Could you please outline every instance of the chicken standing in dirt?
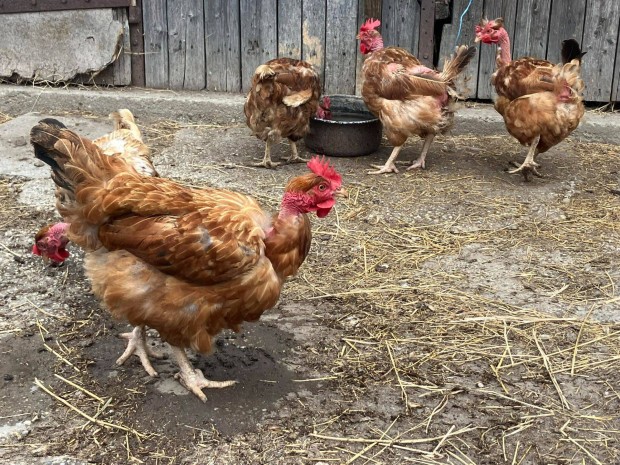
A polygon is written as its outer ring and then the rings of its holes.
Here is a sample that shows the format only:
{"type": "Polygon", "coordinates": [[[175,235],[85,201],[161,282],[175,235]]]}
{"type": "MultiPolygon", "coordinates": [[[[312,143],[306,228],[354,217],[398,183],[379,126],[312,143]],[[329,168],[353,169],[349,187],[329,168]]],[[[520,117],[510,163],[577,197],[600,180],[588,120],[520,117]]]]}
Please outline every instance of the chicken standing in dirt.
{"type": "MultiPolygon", "coordinates": [[[[130,169],[122,158],[105,156],[97,145],[67,129],[56,120],[45,120],[31,130],[31,140],[37,157],[52,167],[52,177],[57,186],[57,210],[70,223],[69,238],[86,251],[85,267],[95,294],[102,299],[111,313],[137,327],[148,326],[156,329],[164,341],[169,343],[180,368],[179,379],[184,386],[205,401],[202,388],[230,386],[232,381],[218,382],[206,380],[201,371],[193,369],[186,356],[185,347],[202,353],[210,351],[213,337],[226,327],[237,331],[242,322],[256,320],[277,302],[285,279],[296,273],[309,251],[311,239],[310,222],[306,213],[314,212],[321,218],[326,216],[335,205],[336,197],[347,193],[341,188],[341,177],[328,163],[316,157],[307,163],[311,172],[292,179],[286,187],[279,213],[272,217],[264,212],[253,198],[236,192],[216,189],[192,189],[163,178],[143,176],[130,169]]],[[[137,336],[129,342],[140,347],[142,364],[150,375],[155,376],[143,338],[137,336]]]]}
{"type": "Polygon", "coordinates": [[[503,25],[503,18],[493,20],[483,20],[476,28],[476,40],[488,44],[497,44],[496,70],[491,79],[497,93],[495,108],[503,117],[508,132],[523,145],[530,147],[525,160],[518,168],[509,172],[514,173],[521,172],[527,181],[529,173],[540,176],[535,158],[540,153],[545,152],[565,139],[579,124],[584,112],[582,92],[585,87],[580,75],[582,53],[578,42],[573,39],[562,41],[562,64],[556,64],[543,60],[527,57],[512,61],[510,39],[503,25]]]}
{"type": "Polygon", "coordinates": [[[446,62],[442,72],[438,72],[425,66],[414,56],[402,48],[392,47],[384,48],[382,37],[376,29],[381,21],[370,19],[362,25],[357,37],[360,41],[360,52],[366,56],[362,69],[363,75],[362,96],[369,110],[381,120],[386,136],[394,148],[389,158],[383,166],[374,166],[378,171],[369,171],[369,174],[398,173],[395,161],[403,145],[409,137],[417,135],[425,140],[420,157],[407,169],[424,168],[426,155],[435,136],[444,133],[452,126],[454,115],[454,102],[457,95],[454,80],[475,55],[475,49],[467,46],[458,47],[455,56],[446,62]]]}
{"type": "Polygon", "coordinates": [[[247,96],[244,108],[247,124],[256,137],[266,142],[265,152],[263,160],[255,165],[272,168],[280,164],[271,161],[271,146],[278,143],[282,137],[289,138],[292,154],[286,161],[290,163],[308,161],[299,156],[296,142],[305,136],[309,130],[309,120],[315,113],[319,105],[320,87],[320,81],[319,77],[310,64],[304,61],[287,58],[279,58],[271,60],[257,68],[253,76],[251,88],[247,96]]]}
{"type": "MultiPolygon", "coordinates": [[[[114,130],[110,133],[98,138],[93,141],[102,151],[105,155],[118,157],[123,159],[131,169],[146,176],[159,176],[152,163],[150,149],[144,144],[141,132],[135,122],[133,114],[127,109],[121,109],[109,115],[114,124],[114,130]]],[[[69,256],[67,249],[69,242],[67,235],[70,224],[61,222],[51,225],[47,225],[40,229],[35,236],[35,244],[32,249],[33,254],[41,256],[45,263],[50,262],[55,265],[61,265],[69,256]]]]}

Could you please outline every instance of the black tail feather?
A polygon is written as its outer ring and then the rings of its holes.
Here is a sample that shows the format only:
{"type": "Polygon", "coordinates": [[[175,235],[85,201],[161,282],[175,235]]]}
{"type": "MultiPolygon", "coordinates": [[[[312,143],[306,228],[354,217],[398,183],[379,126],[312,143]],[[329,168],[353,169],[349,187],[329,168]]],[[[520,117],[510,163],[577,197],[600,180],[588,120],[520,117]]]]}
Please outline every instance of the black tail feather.
{"type": "Polygon", "coordinates": [[[38,125],[34,126],[31,131],[30,136],[31,142],[34,148],[34,154],[36,158],[42,161],[50,166],[52,170],[52,178],[58,186],[67,190],[73,193],[73,187],[66,178],[63,165],[65,160],[61,159],[63,156],[52,148],[58,139],[59,131],[66,129],[66,126],[58,120],[51,118],[47,118],[40,121],[38,125]]]}
{"type": "Polygon", "coordinates": [[[581,59],[587,52],[582,52],[579,43],[574,39],[567,39],[562,42],[561,57],[562,55],[562,63],[564,64],[568,63],[574,59],[581,61],[581,59]]]}

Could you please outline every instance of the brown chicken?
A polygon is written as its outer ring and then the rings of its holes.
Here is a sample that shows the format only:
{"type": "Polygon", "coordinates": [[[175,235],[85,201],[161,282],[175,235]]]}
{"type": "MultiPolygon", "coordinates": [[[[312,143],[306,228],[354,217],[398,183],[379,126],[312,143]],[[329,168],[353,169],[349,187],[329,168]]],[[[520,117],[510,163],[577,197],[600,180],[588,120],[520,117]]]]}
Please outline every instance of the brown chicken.
{"type": "MultiPolygon", "coordinates": [[[[141,132],[135,122],[133,114],[127,109],[121,109],[108,115],[114,121],[114,128],[112,132],[92,141],[102,150],[105,155],[118,157],[123,159],[129,167],[146,176],[159,176],[151,161],[150,149],[144,144],[141,132]]],[[[44,262],[57,266],[62,264],[70,255],[67,249],[69,242],[68,235],[69,224],[63,222],[42,227],[35,236],[35,244],[32,249],[33,254],[41,256],[44,262]]]]}
{"type": "Polygon", "coordinates": [[[315,211],[318,217],[325,217],[336,203],[336,197],[346,193],[341,186],[341,177],[328,163],[316,157],[307,163],[311,172],[292,179],[286,187],[279,213],[270,217],[253,198],[235,192],[208,188],[196,189],[185,187],[167,179],[143,176],[130,169],[122,158],[105,156],[97,145],[67,129],[54,120],[45,120],[31,130],[31,138],[36,157],[50,165],[53,179],[57,186],[57,208],[62,217],[70,221],[69,238],[86,251],[85,268],[95,293],[115,317],[126,320],[137,328],[123,357],[135,352],[150,375],[157,376],[149,360],[149,350],[145,344],[143,326],[155,328],[170,345],[180,368],[179,379],[184,386],[205,401],[203,387],[225,387],[234,383],[208,381],[200,370],[194,370],[187,359],[185,347],[200,352],[210,352],[213,337],[226,328],[238,330],[242,322],[256,320],[277,302],[285,279],[296,273],[309,251],[311,240],[309,213],[315,211]]]}
{"type": "Polygon", "coordinates": [[[271,146],[278,143],[282,137],[288,138],[290,142],[292,153],[291,157],[285,160],[287,163],[308,161],[299,156],[296,142],[305,136],[309,130],[309,119],[314,116],[319,105],[320,87],[320,80],[318,74],[313,70],[312,65],[304,61],[287,58],[280,58],[271,60],[257,68],[253,76],[251,88],[247,96],[244,108],[247,124],[255,136],[267,143],[263,160],[254,166],[274,167],[280,164],[271,161],[271,146]]]}
{"type": "Polygon", "coordinates": [[[503,117],[508,132],[523,145],[530,146],[525,161],[516,169],[509,173],[522,173],[527,181],[530,173],[541,176],[538,170],[539,165],[535,160],[536,155],[545,152],[565,139],[579,124],[584,112],[582,92],[585,86],[580,76],[580,69],[582,53],[578,42],[573,39],[562,41],[562,64],[555,64],[548,61],[527,57],[512,61],[509,35],[503,26],[503,18],[493,20],[483,20],[476,28],[476,41],[488,44],[497,44],[496,70],[491,79],[497,93],[495,108],[503,117]]]}
{"type": "Polygon", "coordinates": [[[408,137],[417,135],[424,139],[422,151],[418,159],[407,169],[424,168],[426,155],[435,136],[444,133],[452,126],[454,115],[454,102],[457,95],[454,80],[475,55],[475,48],[466,46],[457,47],[455,56],[450,60],[446,60],[443,71],[439,72],[425,66],[415,57],[404,49],[395,47],[384,48],[382,36],[376,29],[380,24],[379,20],[370,19],[362,25],[357,37],[360,41],[360,52],[366,56],[362,69],[363,75],[362,96],[369,110],[381,120],[386,136],[394,148],[389,158],[383,166],[372,166],[378,170],[368,174],[399,173],[394,162],[408,137]]]}

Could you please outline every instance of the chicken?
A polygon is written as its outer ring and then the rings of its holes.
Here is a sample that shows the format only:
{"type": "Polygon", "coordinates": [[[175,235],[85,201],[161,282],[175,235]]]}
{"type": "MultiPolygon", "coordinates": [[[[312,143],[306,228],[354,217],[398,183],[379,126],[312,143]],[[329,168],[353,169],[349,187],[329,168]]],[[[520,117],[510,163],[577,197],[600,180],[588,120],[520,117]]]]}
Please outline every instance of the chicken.
{"type": "Polygon", "coordinates": [[[467,46],[458,46],[455,56],[446,62],[442,72],[438,72],[425,66],[405,49],[394,47],[384,48],[382,37],[376,29],[380,24],[379,20],[370,19],[362,25],[357,37],[360,41],[360,52],[366,56],[362,70],[363,75],[362,96],[369,110],[381,120],[386,136],[394,148],[389,158],[383,166],[373,166],[377,171],[369,171],[369,174],[398,173],[395,161],[403,145],[409,137],[417,135],[424,139],[422,151],[419,157],[408,169],[425,168],[425,158],[435,135],[444,133],[452,126],[454,114],[454,103],[457,93],[455,89],[454,80],[475,55],[475,49],[467,46]]]}
{"type": "Polygon", "coordinates": [[[332,118],[331,107],[331,100],[329,96],[323,96],[316,111],[315,118],[326,120],[330,120],[332,118]]]}
{"type": "Polygon", "coordinates": [[[523,145],[529,147],[525,161],[516,169],[509,173],[521,173],[527,181],[530,173],[540,177],[539,164],[534,160],[537,154],[545,152],[565,139],[579,124],[584,114],[583,94],[584,84],[580,76],[580,68],[582,53],[578,42],[573,39],[562,41],[562,64],[556,64],[543,60],[527,57],[512,61],[509,35],[503,26],[503,18],[493,20],[483,20],[476,28],[476,41],[488,44],[497,44],[496,70],[491,79],[497,93],[495,108],[503,117],[508,132],[523,145]]]}
{"type": "Polygon", "coordinates": [[[263,312],[277,303],[285,278],[295,274],[309,252],[311,235],[308,213],[314,212],[323,219],[335,205],[337,196],[346,195],[339,173],[326,162],[316,157],[308,162],[309,173],[293,178],[286,186],[279,213],[270,217],[254,199],[241,193],[210,188],[200,189],[185,187],[167,179],[143,176],[130,169],[122,158],[105,156],[97,145],[67,129],[54,120],[45,120],[31,130],[31,139],[36,157],[51,166],[53,179],[57,186],[57,209],[70,223],[69,238],[86,251],[85,268],[95,294],[100,297],[114,317],[126,320],[136,327],[126,350],[137,353],[149,376],[157,375],[149,360],[149,350],[145,344],[143,327],[148,326],[157,330],[164,341],[169,343],[180,368],[177,378],[189,390],[206,402],[202,388],[230,386],[233,382],[208,381],[200,370],[194,370],[187,359],[185,347],[204,353],[210,351],[214,336],[226,328],[238,330],[242,322],[258,320],[263,312]]]}
{"type": "MultiPolygon", "coordinates": [[[[126,161],[129,167],[146,176],[159,176],[152,163],[149,147],[144,144],[141,132],[135,123],[134,115],[127,109],[121,109],[108,115],[114,122],[114,128],[112,132],[93,141],[102,151],[106,155],[119,157],[126,161]]],[[[41,256],[45,262],[57,266],[62,264],[69,257],[69,253],[66,249],[69,242],[67,234],[70,225],[66,223],[58,223],[51,225],[47,225],[40,229],[35,236],[35,244],[32,249],[33,254],[41,256]]]]}
{"type": "Polygon", "coordinates": [[[292,152],[292,156],[284,161],[289,163],[307,161],[299,156],[296,142],[305,136],[309,130],[309,119],[314,116],[319,104],[320,88],[320,81],[319,77],[310,64],[304,61],[287,58],[280,58],[271,60],[257,68],[253,76],[251,88],[247,96],[244,108],[247,124],[255,136],[266,142],[265,152],[263,160],[255,165],[271,168],[280,164],[271,161],[271,146],[279,142],[281,138],[289,138],[292,152]]]}

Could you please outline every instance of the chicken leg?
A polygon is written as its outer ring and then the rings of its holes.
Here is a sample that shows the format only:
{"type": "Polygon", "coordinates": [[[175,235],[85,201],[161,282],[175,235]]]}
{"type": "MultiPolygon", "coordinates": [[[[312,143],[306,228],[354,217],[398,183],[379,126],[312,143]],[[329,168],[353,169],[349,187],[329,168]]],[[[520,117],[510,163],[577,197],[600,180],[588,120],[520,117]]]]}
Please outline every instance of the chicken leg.
{"type": "Polygon", "coordinates": [[[271,146],[272,142],[270,138],[267,138],[266,142],[265,153],[262,161],[257,163],[252,164],[252,166],[270,168],[274,168],[280,164],[271,160],[271,146]]]}
{"type": "Polygon", "coordinates": [[[291,140],[290,141],[292,155],[288,158],[284,160],[288,163],[305,163],[309,160],[303,158],[298,155],[298,150],[295,142],[291,140]]]}
{"type": "Polygon", "coordinates": [[[202,402],[206,402],[207,398],[205,394],[202,391],[203,388],[222,388],[234,385],[237,381],[233,380],[229,381],[214,381],[206,379],[201,370],[193,368],[188,359],[184,349],[176,346],[171,346],[175,358],[179,366],[180,370],[175,376],[185,388],[199,397],[202,402]]]}
{"type": "Polygon", "coordinates": [[[401,146],[395,146],[390,156],[386,162],[383,166],[375,165],[370,165],[377,170],[375,171],[368,171],[367,174],[379,174],[388,173],[392,172],[397,173],[399,172],[394,163],[399,153],[402,148],[402,144],[401,146]]]}
{"type": "Polygon", "coordinates": [[[537,169],[540,165],[535,162],[535,156],[538,154],[537,147],[540,140],[540,135],[538,135],[533,141],[530,146],[528,153],[524,161],[517,169],[509,171],[510,174],[522,173],[526,181],[530,181],[528,175],[531,173],[538,177],[542,177],[542,176],[537,169]]]}
{"type": "Polygon", "coordinates": [[[430,134],[426,136],[421,153],[418,159],[412,163],[412,165],[407,168],[407,171],[418,168],[425,169],[425,159],[431,144],[435,138],[435,134],[430,134]]]}
{"type": "Polygon", "coordinates": [[[121,356],[117,359],[116,364],[121,365],[132,355],[134,354],[138,356],[146,372],[152,377],[157,377],[158,373],[154,369],[151,364],[149,357],[160,359],[164,356],[152,350],[146,343],[146,339],[143,325],[135,327],[131,333],[123,333],[119,336],[128,340],[127,348],[121,356]]]}

